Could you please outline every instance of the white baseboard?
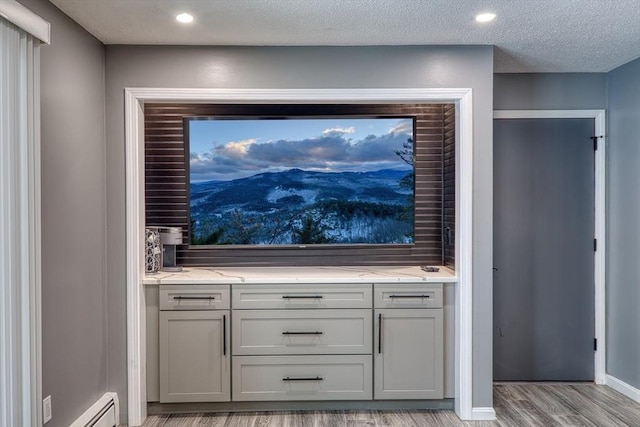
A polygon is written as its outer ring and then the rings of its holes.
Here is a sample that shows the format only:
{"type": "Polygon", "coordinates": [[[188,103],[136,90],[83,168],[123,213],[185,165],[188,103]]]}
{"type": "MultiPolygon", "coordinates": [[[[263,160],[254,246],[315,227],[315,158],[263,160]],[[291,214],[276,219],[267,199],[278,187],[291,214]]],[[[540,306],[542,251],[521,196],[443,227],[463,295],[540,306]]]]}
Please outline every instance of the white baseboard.
{"type": "Polygon", "coordinates": [[[472,421],[491,421],[496,420],[496,413],[493,407],[472,407],[472,421]]]}
{"type": "Polygon", "coordinates": [[[89,422],[104,408],[108,405],[112,399],[114,403],[115,421],[115,425],[119,425],[119,402],[117,393],[113,392],[106,393],[99,399],[77,419],[69,427],[86,427],[89,422]]]}
{"type": "Polygon", "coordinates": [[[640,390],[610,375],[606,375],[605,384],[606,385],[628,397],[635,401],[640,403],[640,390]]]}

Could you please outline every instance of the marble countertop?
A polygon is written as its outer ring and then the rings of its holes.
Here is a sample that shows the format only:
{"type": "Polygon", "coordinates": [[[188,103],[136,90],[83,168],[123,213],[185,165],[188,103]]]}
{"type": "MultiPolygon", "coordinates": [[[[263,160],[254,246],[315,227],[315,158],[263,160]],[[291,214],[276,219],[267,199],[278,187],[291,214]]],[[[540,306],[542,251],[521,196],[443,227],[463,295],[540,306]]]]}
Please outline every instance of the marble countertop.
{"type": "Polygon", "coordinates": [[[343,267],[252,267],[204,268],[186,268],[181,272],[162,272],[144,275],[143,285],[176,284],[276,284],[307,283],[382,283],[386,284],[395,283],[410,283],[421,282],[430,283],[458,282],[455,272],[448,268],[439,266],[439,272],[425,272],[419,267],[367,267],[345,266],[343,267]]]}

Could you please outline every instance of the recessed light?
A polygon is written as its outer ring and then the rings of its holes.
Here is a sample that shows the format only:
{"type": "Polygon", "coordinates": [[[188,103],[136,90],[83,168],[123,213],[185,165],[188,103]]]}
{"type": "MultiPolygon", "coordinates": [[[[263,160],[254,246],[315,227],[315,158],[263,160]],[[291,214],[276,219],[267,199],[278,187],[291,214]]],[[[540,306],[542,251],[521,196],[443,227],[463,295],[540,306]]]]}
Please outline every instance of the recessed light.
{"type": "Polygon", "coordinates": [[[193,20],[194,19],[192,15],[188,13],[184,12],[177,15],[176,18],[177,21],[183,23],[191,23],[193,20]]]}
{"type": "Polygon", "coordinates": [[[493,13],[481,13],[483,14],[478,14],[475,18],[476,21],[482,23],[489,22],[495,19],[496,15],[493,13]]]}

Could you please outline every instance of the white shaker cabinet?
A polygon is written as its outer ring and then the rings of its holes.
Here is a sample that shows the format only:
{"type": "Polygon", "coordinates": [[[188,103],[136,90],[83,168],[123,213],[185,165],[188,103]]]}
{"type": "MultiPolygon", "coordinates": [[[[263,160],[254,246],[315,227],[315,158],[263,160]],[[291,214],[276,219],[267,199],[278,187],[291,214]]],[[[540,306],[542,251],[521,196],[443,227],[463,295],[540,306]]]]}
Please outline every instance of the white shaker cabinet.
{"type": "Polygon", "coordinates": [[[404,287],[376,287],[374,300],[377,306],[390,307],[396,306],[402,308],[374,308],[374,398],[378,400],[393,399],[443,399],[443,332],[442,289],[441,285],[412,285],[404,287]]]}
{"type": "Polygon", "coordinates": [[[232,290],[233,326],[233,401],[371,400],[372,396],[372,318],[372,284],[341,284],[337,285],[289,284],[252,285],[234,285],[232,290]]]}
{"type": "Polygon", "coordinates": [[[228,293],[215,287],[200,287],[185,288],[183,292],[172,292],[169,298],[170,304],[163,304],[162,298],[167,298],[167,289],[161,289],[161,309],[159,317],[159,351],[160,403],[182,402],[219,402],[230,401],[230,374],[231,370],[230,343],[230,312],[219,308],[229,308],[228,293]]]}
{"type": "Polygon", "coordinates": [[[444,389],[443,288],[441,283],[349,284],[290,284],[267,283],[263,284],[160,284],[157,303],[159,314],[158,365],[158,370],[159,396],[159,403],[193,402],[322,401],[412,400],[442,399],[444,389]]]}

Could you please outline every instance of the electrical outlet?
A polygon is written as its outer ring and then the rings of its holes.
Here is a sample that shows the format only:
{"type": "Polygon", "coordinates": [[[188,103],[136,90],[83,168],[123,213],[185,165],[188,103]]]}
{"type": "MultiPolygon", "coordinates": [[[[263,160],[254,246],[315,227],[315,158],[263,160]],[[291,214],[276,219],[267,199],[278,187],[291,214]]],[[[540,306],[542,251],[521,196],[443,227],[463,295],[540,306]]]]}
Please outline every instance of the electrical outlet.
{"type": "Polygon", "coordinates": [[[52,406],[51,397],[50,395],[43,399],[43,423],[46,423],[52,419],[52,406]]]}

